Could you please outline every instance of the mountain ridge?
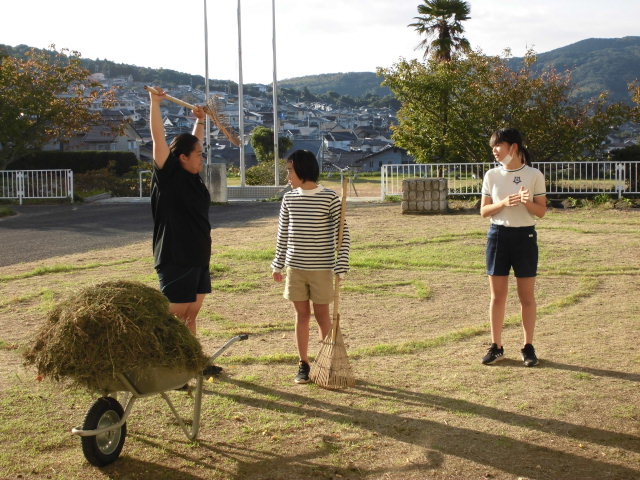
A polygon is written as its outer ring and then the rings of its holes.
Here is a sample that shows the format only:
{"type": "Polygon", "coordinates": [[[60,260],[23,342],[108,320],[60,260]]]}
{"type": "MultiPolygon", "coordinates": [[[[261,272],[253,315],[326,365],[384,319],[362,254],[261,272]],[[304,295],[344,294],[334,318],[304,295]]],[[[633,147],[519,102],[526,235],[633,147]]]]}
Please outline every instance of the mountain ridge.
{"type": "MultiPolygon", "coordinates": [[[[609,100],[631,103],[627,83],[640,80],[640,36],[628,36],[617,38],[588,38],[563,47],[541,53],[536,53],[537,60],[534,66],[534,72],[538,74],[553,69],[560,72],[570,70],[573,87],[572,97],[587,98],[596,96],[605,91],[609,92],[609,100]]],[[[281,89],[309,90],[313,94],[324,94],[331,92],[356,98],[370,96],[384,97],[392,94],[388,88],[380,86],[382,78],[377,76],[375,72],[337,72],[289,78],[277,81],[281,89]]],[[[154,69],[125,64],[120,64],[107,60],[81,58],[83,66],[92,72],[100,72],[109,77],[126,76],[131,75],[136,81],[166,85],[189,84],[193,86],[204,85],[204,77],[165,69],[154,69]]],[[[21,57],[31,47],[20,45],[15,47],[0,45],[0,55],[5,54],[21,57]]],[[[232,92],[237,90],[236,82],[229,80],[219,80],[211,79],[210,83],[212,88],[226,89],[232,92]]],[[[522,65],[523,57],[513,57],[508,60],[509,67],[515,70],[522,65]]],[[[251,94],[252,88],[261,84],[246,84],[247,93],[251,94]]]]}

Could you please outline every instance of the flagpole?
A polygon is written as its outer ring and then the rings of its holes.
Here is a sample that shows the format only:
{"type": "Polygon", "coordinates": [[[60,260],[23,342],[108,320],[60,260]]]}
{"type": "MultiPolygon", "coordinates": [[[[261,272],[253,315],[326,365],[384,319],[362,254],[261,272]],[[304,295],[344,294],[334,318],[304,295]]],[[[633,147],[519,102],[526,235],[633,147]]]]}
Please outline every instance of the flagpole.
{"type": "Polygon", "coordinates": [[[278,116],[277,78],[276,57],[276,31],[275,8],[275,0],[272,0],[272,40],[273,62],[273,81],[272,85],[273,101],[273,119],[274,140],[273,138],[274,146],[274,174],[275,186],[279,186],[279,158],[278,139],[279,135],[278,116]]]}
{"type": "Polygon", "coordinates": [[[245,156],[244,133],[244,119],[243,96],[243,85],[242,62],[242,52],[241,29],[241,0],[238,0],[237,5],[238,38],[239,75],[238,88],[239,112],[239,126],[240,148],[240,182],[241,186],[245,187],[245,156]]]}
{"type": "MultiPolygon", "coordinates": [[[[209,97],[209,80],[208,57],[208,37],[207,14],[207,0],[204,0],[204,25],[205,47],[205,105],[207,104],[209,97]]],[[[206,164],[211,165],[210,131],[210,120],[209,116],[205,116],[205,132],[206,164]]]]}

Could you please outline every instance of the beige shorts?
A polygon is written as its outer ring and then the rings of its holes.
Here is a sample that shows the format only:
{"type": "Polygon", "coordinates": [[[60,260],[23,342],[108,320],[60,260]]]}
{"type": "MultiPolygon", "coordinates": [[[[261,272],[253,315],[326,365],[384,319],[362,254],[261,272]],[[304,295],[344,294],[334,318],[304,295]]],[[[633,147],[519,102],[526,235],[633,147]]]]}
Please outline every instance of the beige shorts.
{"type": "Polygon", "coordinates": [[[332,302],[334,292],[333,283],[334,275],[332,270],[305,270],[286,267],[286,276],[285,287],[283,297],[291,301],[305,301],[310,300],[315,304],[328,304],[332,302]]]}

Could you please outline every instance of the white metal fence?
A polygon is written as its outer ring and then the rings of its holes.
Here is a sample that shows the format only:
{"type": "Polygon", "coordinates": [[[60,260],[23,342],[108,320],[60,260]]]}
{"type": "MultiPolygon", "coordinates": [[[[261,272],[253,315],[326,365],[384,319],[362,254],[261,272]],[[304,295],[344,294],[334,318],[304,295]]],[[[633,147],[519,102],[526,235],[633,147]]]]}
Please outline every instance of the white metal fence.
{"type": "Polygon", "coordinates": [[[72,170],[67,169],[63,170],[6,170],[0,171],[0,199],[17,199],[21,205],[24,199],[56,199],[69,198],[73,203],[73,174],[72,170]]]}
{"type": "MultiPolygon", "coordinates": [[[[588,195],[605,194],[616,195],[620,198],[624,195],[640,195],[640,162],[617,162],[603,161],[601,162],[533,162],[532,166],[541,170],[545,177],[548,195],[558,194],[569,195],[588,195]]],[[[480,195],[484,173],[497,165],[493,163],[463,163],[461,164],[429,164],[383,165],[381,169],[381,197],[402,194],[402,180],[412,178],[446,178],[448,182],[448,196],[480,195]]]]}

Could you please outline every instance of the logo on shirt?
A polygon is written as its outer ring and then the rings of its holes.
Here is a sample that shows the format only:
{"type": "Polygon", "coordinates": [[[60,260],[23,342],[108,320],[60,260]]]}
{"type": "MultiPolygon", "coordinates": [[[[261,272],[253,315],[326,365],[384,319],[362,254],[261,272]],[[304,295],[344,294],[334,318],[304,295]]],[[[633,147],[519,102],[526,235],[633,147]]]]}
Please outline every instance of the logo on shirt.
{"type": "Polygon", "coordinates": [[[517,184],[521,183],[522,181],[520,177],[519,176],[515,176],[513,180],[514,183],[517,184]]]}

